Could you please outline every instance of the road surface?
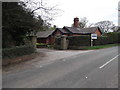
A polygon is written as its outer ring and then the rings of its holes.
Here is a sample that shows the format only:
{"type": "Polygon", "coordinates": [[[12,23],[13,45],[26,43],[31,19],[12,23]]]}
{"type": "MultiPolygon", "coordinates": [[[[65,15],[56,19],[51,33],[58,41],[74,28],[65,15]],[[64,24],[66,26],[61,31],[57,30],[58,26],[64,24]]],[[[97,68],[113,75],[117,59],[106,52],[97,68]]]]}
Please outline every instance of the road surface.
{"type": "Polygon", "coordinates": [[[118,51],[118,47],[113,47],[111,48],[101,49],[79,54],[71,57],[66,57],[68,58],[58,60],[48,64],[40,65],[39,67],[27,69],[27,70],[12,73],[4,74],[3,75],[3,88],[118,88],[118,59],[119,55],[118,51]]]}

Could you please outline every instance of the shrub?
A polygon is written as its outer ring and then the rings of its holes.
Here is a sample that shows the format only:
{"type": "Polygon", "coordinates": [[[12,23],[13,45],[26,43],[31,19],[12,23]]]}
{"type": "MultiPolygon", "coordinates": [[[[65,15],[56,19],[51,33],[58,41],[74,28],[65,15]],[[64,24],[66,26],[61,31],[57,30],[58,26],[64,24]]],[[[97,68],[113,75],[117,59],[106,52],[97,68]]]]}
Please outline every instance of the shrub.
{"type": "Polygon", "coordinates": [[[120,43],[120,31],[118,34],[118,43],[120,43]]]}
{"type": "Polygon", "coordinates": [[[47,45],[44,43],[36,43],[36,45],[47,45]]]}
{"type": "Polygon", "coordinates": [[[6,48],[2,50],[2,57],[3,59],[14,58],[16,57],[25,55],[30,54],[34,52],[35,52],[35,47],[32,45],[25,45],[23,46],[18,46],[11,48],[6,48]]]}
{"type": "Polygon", "coordinates": [[[93,41],[93,45],[104,45],[109,43],[110,42],[108,37],[104,37],[106,36],[102,37],[96,37],[98,38],[93,41]]]}
{"type": "Polygon", "coordinates": [[[71,36],[66,38],[69,40],[69,46],[90,46],[90,39],[91,41],[90,36],[86,35],[87,36],[71,36]]]}
{"type": "Polygon", "coordinates": [[[118,43],[118,39],[119,33],[115,32],[111,32],[113,33],[107,33],[106,36],[108,36],[110,39],[110,43],[118,43]]]}
{"type": "Polygon", "coordinates": [[[46,48],[48,46],[44,43],[36,43],[37,48],[46,48]]]}
{"type": "Polygon", "coordinates": [[[96,45],[101,45],[112,44],[119,43],[120,42],[119,39],[120,35],[119,37],[120,33],[112,32],[113,33],[108,33],[101,37],[99,37],[95,40],[94,40],[93,44],[96,45]]]}
{"type": "Polygon", "coordinates": [[[53,49],[53,45],[47,45],[47,48],[52,49],[53,49]]]}

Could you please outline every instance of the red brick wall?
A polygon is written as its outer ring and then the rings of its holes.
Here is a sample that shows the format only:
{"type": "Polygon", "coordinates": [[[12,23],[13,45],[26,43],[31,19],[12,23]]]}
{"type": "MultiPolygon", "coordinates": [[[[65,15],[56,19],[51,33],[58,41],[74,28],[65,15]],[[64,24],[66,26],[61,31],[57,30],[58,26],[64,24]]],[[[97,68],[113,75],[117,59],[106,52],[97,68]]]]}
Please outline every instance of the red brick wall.
{"type": "Polygon", "coordinates": [[[37,38],[37,43],[46,43],[46,38],[37,38]]]}
{"type": "Polygon", "coordinates": [[[96,29],[95,34],[97,34],[97,36],[101,36],[101,34],[99,30],[97,30],[96,29]]]}
{"type": "Polygon", "coordinates": [[[56,30],[50,38],[49,42],[50,40],[50,44],[54,44],[55,40],[55,36],[59,35],[63,35],[62,34],[59,30],[56,30]]]}
{"type": "Polygon", "coordinates": [[[37,43],[40,43],[51,44],[51,40],[52,42],[51,37],[46,37],[48,38],[37,38],[37,43]]]}

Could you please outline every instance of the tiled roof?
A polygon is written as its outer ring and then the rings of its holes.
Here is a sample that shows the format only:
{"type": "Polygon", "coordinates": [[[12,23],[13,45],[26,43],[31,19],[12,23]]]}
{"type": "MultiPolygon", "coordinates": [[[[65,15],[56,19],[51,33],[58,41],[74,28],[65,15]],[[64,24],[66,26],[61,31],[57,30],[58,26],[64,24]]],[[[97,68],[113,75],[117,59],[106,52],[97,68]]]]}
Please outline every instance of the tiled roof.
{"type": "MultiPolygon", "coordinates": [[[[71,27],[66,27],[66,26],[62,28],[69,30],[71,33],[76,34],[88,34],[93,33],[98,29],[99,30],[101,30],[97,27],[84,28],[71,27]]],[[[100,32],[101,32],[102,31],[100,31],[100,32]]]]}
{"type": "Polygon", "coordinates": [[[39,32],[36,34],[38,38],[45,38],[51,35],[54,31],[55,30],[51,30],[49,31],[45,31],[39,32]]]}
{"type": "MultiPolygon", "coordinates": [[[[86,28],[82,28],[70,27],[65,26],[63,28],[59,28],[55,29],[58,30],[64,34],[89,34],[94,33],[97,29],[102,33],[100,29],[101,28],[95,27],[86,28]]],[[[52,30],[50,31],[46,31],[38,32],[37,35],[38,38],[46,38],[50,36],[51,34],[52,36],[52,33],[56,30],[52,30]]]]}
{"type": "Polygon", "coordinates": [[[82,33],[94,33],[97,29],[100,30],[98,27],[92,27],[88,28],[84,28],[79,31],[82,33]]]}
{"type": "Polygon", "coordinates": [[[69,31],[62,28],[57,28],[59,31],[65,34],[69,34],[69,31]]]}
{"type": "Polygon", "coordinates": [[[66,27],[66,26],[62,28],[66,29],[70,32],[74,34],[75,33],[77,33],[78,34],[80,30],[80,28],[70,27],[66,27]]]}

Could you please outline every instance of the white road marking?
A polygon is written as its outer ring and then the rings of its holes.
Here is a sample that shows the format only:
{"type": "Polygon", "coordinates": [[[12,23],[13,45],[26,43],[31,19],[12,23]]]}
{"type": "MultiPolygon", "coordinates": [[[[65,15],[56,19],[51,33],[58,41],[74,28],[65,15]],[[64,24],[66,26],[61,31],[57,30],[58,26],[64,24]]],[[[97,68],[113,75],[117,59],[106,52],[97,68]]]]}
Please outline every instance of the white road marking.
{"type": "Polygon", "coordinates": [[[98,68],[100,68],[100,69],[107,65],[108,64],[118,57],[120,54],[116,56],[107,62],[98,68]]]}

